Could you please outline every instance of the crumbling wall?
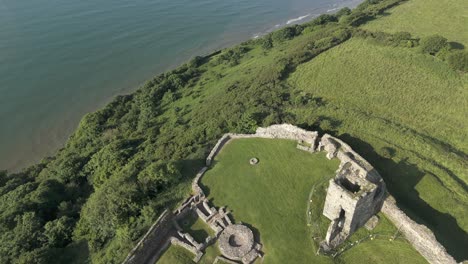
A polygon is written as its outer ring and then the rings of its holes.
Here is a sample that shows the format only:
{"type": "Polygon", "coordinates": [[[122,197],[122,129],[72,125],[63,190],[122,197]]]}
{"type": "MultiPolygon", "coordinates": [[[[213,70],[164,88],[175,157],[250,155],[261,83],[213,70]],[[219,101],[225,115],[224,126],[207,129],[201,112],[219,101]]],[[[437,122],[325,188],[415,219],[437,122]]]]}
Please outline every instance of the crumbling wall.
{"type": "Polygon", "coordinates": [[[168,237],[173,230],[173,226],[172,222],[174,216],[172,212],[166,209],[157,220],[150,228],[144,236],[136,246],[132,250],[122,264],[137,264],[154,263],[168,246],[168,237]],[[156,248],[157,252],[154,252],[156,248]]]}
{"type": "Polygon", "coordinates": [[[324,134],[320,140],[319,149],[321,151],[326,151],[329,159],[336,157],[340,160],[341,166],[346,163],[349,162],[353,163],[357,166],[361,167],[366,173],[365,178],[371,182],[375,184],[383,183],[382,179],[378,172],[374,168],[371,164],[356,152],[346,143],[339,139],[328,134],[324,134]]]}
{"type": "Polygon", "coordinates": [[[363,225],[374,215],[379,212],[385,197],[385,185],[381,177],[374,168],[348,145],[342,141],[327,134],[321,138],[319,145],[318,150],[327,152],[327,159],[339,158],[340,165],[335,178],[331,179],[327,192],[323,214],[332,221],[327,233],[326,239],[322,244],[322,249],[326,251],[336,247],[363,225]]]}
{"type": "Polygon", "coordinates": [[[421,255],[431,264],[455,264],[457,263],[454,258],[447,253],[445,248],[437,241],[432,231],[425,226],[416,223],[410,218],[400,209],[398,207],[393,197],[389,196],[385,201],[381,211],[386,215],[386,217],[394,223],[405,236],[406,238],[421,255]]]}
{"type": "Polygon", "coordinates": [[[212,161],[214,158],[226,143],[231,139],[230,134],[224,134],[218,141],[211,151],[206,160],[206,166],[210,166],[212,161]]]}
{"type": "Polygon", "coordinates": [[[288,124],[283,124],[279,125],[274,125],[264,128],[259,127],[256,131],[256,136],[260,136],[268,138],[272,138],[287,139],[295,140],[303,142],[310,144],[312,149],[315,149],[316,140],[318,137],[318,132],[312,131],[308,131],[292,125],[288,124]]]}
{"type": "Polygon", "coordinates": [[[206,166],[210,166],[214,158],[224,146],[227,143],[232,139],[249,138],[259,138],[282,139],[286,139],[295,140],[306,143],[310,145],[309,150],[313,151],[315,149],[318,136],[318,132],[305,130],[290,124],[282,124],[278,125],[274,125],[264,128],[258,127],[255,134],[241,134],[227,133],[222,136],[215,145],[208,156],[206,160],[206,166]]]}
{"type": "MultiPolygon", "coordinates": [[[[204,193],[201,187],[200,186],[200,180],[201,178],[208,169],[208,167],[203,167],[197,174],[193,181],[192,182],[192,186],[193,194],[196,195],[204,195],[204,193]]],[[[211,165],[211,158],[209,162],[211,165]]],[[[208,164],[208,160],[207,158],[207,162],[208,164]]]]}

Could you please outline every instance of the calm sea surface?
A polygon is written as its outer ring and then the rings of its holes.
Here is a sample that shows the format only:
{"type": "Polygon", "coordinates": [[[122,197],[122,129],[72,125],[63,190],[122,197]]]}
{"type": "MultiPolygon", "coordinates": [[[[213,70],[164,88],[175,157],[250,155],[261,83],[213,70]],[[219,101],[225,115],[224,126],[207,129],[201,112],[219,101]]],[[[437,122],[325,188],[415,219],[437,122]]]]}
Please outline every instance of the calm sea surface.
{"type": "Polygon", "coordinates": [[[152,76],[174,67],[196,55],[203,55],[220,48],[228,46],[289,24],[304,22],[321,13],[332,12],[344,6],[354,7],[359,0],[111,0],[0,0],[0,169],[14,170],[37,161],[61,147],[75,128],[83,115],[102,106],[115,95],[130,92],[152,76]]]}

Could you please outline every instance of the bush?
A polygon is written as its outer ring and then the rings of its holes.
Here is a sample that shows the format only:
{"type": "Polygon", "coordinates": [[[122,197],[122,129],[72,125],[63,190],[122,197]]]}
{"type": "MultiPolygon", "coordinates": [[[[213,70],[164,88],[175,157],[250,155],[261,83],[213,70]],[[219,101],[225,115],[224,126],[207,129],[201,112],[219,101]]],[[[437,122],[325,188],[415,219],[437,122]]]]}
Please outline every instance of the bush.
{"type": "Polygon", "coordinates": [[[272,48],[273,48],[273,42],[271,36],[272,35],[270,35],[266,36],[266,37],[262,39],[261,45],[263,49],[268,50],[272,48]]]}
{"type": "Polygon", "coordinates": [[[273,36],[274,40],[277,41],[282,42],[280,41],[288,40],[293,38],[295,34],[295,32],[294,28],[290,27],[287,27],[283,29],[275,32],[274,31],[273,36]]]}
{"type": "Polygon", "coordinates": [[[433,35],[431,36],[425,37],[421,39],[420,44],[421,50],[423,53],[427,53],[433,55],[434,55],[438,52],[444,48],[448,46],[448,44],[447,39],[439,35],[433,35]]]}
{"type": "Polygon", "coordinates": [[[204,58],[200,56],[195,56],[194,58],[189,61],[188,66],[192,68],[196,68],[202,65],[204,60],[204,58]]]}
{"type": "Polygon", "coordinates": [[[447,56],[447,61],[451,68],[462,71],[467,72],[468,72],[468,52],[463,50],[459,50],[451,53],[447,56]]]}
{"type": "Polygon", "coordinates": [[[351,9],[347,7],[341,9],[334,15],[339,18],[340,17],[351,14],[351,9]]]}
{"type": "Polygon", "coordinates": [[[388,147],[382,147],[379,152],[379,155],[385,158],[390,159],[394,157],[396,153],[396,150],[392,148],[388,147]]]}
{"type": "Polygon", "coordinates": [[[396,41],[400,42],[406,40],[411,40],[412,38],[411,34],[408,32],[398,32],[394,34],[393,33],[393,37],[394,41],[396,41]]]}
{"type": "Polygon", "coordinates": [[[446,61],[448,57],[451,53],[451,48],[448,46],[447,46],[443,48],[438,52],[437,51],[436,57],[442,60],[446,61]]]}
{"type": "Polygon", "coordinates": [[[323,14],[321,15],[312,21],[312,24],[315,25],[323,25],[330,22],[337,22],[338,20],[336,16],[335,15],[323,14]]]}

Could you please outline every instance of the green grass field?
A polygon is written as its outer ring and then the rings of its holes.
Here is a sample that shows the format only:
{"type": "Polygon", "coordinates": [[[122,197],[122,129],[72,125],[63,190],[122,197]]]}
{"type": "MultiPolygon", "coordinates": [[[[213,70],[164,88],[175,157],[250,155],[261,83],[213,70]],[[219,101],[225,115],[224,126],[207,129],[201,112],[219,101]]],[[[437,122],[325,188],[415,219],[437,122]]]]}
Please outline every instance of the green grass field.
{"type": "Polygon", "coordinates": [[[161,264],[190,264],[195,263],[191,260],[194,258],[193,254],[181,247],[175,246],[170,246],[166,251],[156,263],[161,264]]]}
{"type": "MultiPolygon", "coordinates": [[[[314,112],[337,124],[335,133],[350,144],[376,167],[383,176],[391,194],[396,197],[400,205],[417,221],[427,225],[435,232],[437,239],[446,246],[449,252],[459,259],[466,258],[464,247],[468,242],[466,234],[468,230],[468,215],[466,211],[468,200],[466,185],[468,178],[467,152],[468,148],[466,115],[468,92],[468,76],[459,74],[448,68],[446,64],[433,57],[421,54],[409,49],[379,46],[360,39],[353,39],[320,55],[313,60],[298,67],[297,71],[290,76],[289,83],[299,92],[309,92],[327,102],[326,106],[317,108],[314,112]],[[395,157],[383,158],[380,151],[384,147],[395,149],[395,157]]],[[[292,110],[298,115],[305,115],[307,110],[292,110]]]]}
{"type": "Polygon", "coordinates": [[[467,32],[468,22],[468,2],[465,0],[410,0],[388,11],[388,15],[373,21],[363,27],[372,30],[376,30],[390,32],[406,31],[415,34],[420,37],[433,34],[439,34],[445,37],[449,40],[461,43],[465,46],[468,46],[468,36],[467,32]]]}
{"type": "MultiPolygon", "coordinates": [[[[339,160],[328,161],[323,153],[312,154],[296,149],[296,142],[287,140],[255,139],[238,139],[227,144],[215,159],[214,165],[205,175],[202,179],[202,183],[209,197],[216,206],[226,206],[231,210],[236,222],[242,222],[251,226],[263,245],[265,254],[264,263],[334,263],[333,259],[328,257],[315,255],[316,247],[307,224],[307,209],[308,197],[312,187],[315,183],[322,182],[334,176],[339,160]],[[260,162],[254,166],[250,165],[248,161],[253,157],[258,158],[260,162]]],[[[389,263],[384,260],[396,259],[401,263],[406,259],[415,259],[417,263],[424,263],[424,259],[406,242],[402,240],[396,244],[381,240],[377,246],[373,242],[367,242],[349,251],[359,251],[355,254],[369,254],[368,258],[376,261],[373,263],[389,263]],[[373,248],[378,252],[371,252],[373,248]]],[[[387,230],[396,230],[390,223],[384,221],[381,228],[387,230]]],[[[345,263],[362,263],[351,255],[345,263]]],[[[321,212],[323,208],[317,206],[312,208],[314,213],[321,212]]]]}

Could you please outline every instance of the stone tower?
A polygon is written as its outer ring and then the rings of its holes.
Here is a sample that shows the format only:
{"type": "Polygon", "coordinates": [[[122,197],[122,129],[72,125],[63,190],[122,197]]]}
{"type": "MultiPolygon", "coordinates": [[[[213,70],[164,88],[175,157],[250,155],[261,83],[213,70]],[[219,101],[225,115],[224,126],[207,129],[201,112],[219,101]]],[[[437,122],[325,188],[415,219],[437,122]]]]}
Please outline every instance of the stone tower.
{"type": "Polygon", "coordinates": [[[385,184],[380,176],[371,165],[351,149],[348,145],[341,141],[326,134],[321,140],[319,148],[326,151],[329,159],[336,157],[340,159],[341,163],[335,178],[330,180],[324,207],[323,213],[331,222],[325,239],[322,243],[322,249],[327,251],[336,247],[363,225],[374,215],[380,211],[385,197],[385,184]]]}

